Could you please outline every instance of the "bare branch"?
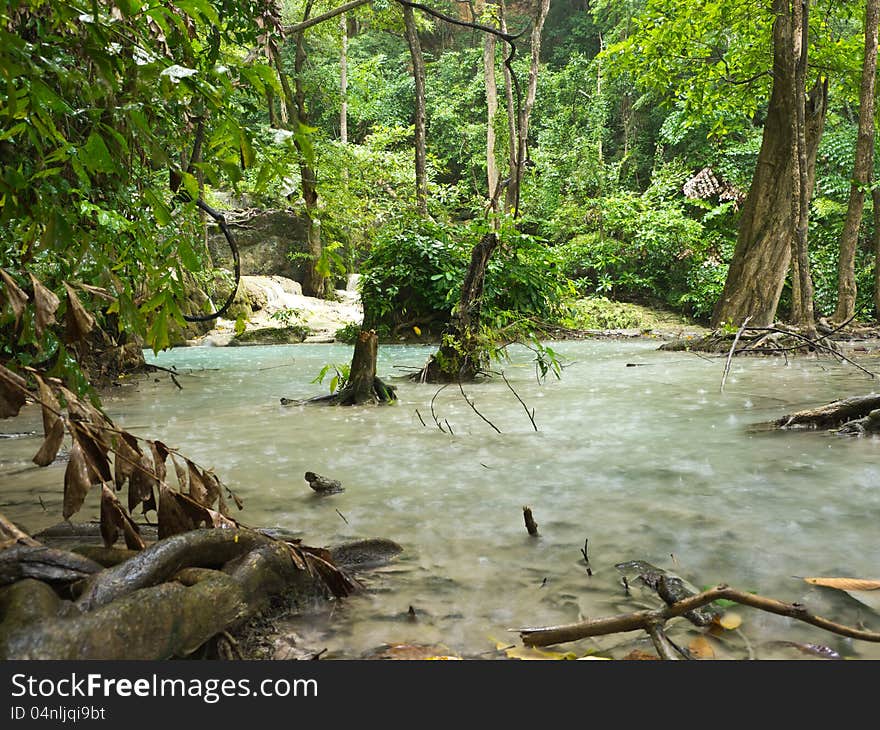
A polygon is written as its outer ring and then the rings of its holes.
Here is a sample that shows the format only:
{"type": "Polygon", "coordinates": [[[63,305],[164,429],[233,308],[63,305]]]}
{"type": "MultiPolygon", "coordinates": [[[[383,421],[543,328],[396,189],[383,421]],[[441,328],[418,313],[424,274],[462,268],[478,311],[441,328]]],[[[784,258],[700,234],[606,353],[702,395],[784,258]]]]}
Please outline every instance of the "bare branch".
{"type": "Polygon", "coordinates": [[[645,610],[609,617],[590,619],[579,623],[541,628],[527,628],[517,629],[526,646],[545,646],[573,641],[589,637],[640,630],[648,631],[653,626],[661,626],[667,621],[720,599],[725,599],[771,613],[795,619],[841,636],[880,644],[880,633],[846,626],[812,614],[801,604],[787,603],[734,589],[722,584],[657,610],[645,610]]]}
{"type": "Polygon", "coordinates": [[[372,2],[372,0],[353,0],[343,5],[330,10],[320,15],[305,20],[296,24],[282,26],[283,31],[288,34],[300,32],[354,9],[372,2]]]}

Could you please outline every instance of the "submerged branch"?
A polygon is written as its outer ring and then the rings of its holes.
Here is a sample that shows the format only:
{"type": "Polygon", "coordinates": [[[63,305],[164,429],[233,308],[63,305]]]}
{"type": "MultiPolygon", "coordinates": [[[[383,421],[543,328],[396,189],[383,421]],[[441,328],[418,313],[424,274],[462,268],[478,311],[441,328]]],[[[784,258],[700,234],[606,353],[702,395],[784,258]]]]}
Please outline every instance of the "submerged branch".
{"type": "Polygon", "coordinates": [[[538,628],[516,628],[526,646],[543,646],[574,641],[590,637],[641,630],[648,632],[670,620],[720,599],[728,600],[774,614],[792,618],[844,637],[880,644],[880,633],[843,625],[812,614],[800,603],[785,603],[777,600],[739,591],[722,584],[660,609],[639,611],[615,616],[592,619],[572,624],[538,628]]]}

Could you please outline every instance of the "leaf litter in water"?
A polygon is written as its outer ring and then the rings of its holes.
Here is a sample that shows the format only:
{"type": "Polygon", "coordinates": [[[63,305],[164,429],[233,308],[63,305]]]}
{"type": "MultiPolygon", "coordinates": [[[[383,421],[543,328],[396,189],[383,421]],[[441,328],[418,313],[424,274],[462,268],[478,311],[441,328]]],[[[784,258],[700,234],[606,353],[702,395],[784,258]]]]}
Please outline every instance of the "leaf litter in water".
{"type": "Polygon", "coordinates": [[[876,612],[880,613],[880,580],[852,578],[848,577],[807,577],[802,580],[816,586],[825,587],[841,591],[845,593],[855,600],[876,612]]]}

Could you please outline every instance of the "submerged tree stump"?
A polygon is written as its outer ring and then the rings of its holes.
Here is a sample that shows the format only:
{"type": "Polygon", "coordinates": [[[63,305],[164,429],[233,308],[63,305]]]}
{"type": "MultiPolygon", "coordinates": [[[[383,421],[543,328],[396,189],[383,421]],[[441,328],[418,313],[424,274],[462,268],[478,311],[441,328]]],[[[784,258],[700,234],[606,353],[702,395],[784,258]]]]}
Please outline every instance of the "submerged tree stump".
{"type": "Polygon", "coordinates": [[[320,404],[349,406],[354,405],[391,403],[397,399],[395,386],[388,385],[376,376],[378,348],[378,336],[374,330],[362,330],[356,339],[348,380],[338,392],[299,401],[283,398],[281,400],[282,405],[320,404]]]}

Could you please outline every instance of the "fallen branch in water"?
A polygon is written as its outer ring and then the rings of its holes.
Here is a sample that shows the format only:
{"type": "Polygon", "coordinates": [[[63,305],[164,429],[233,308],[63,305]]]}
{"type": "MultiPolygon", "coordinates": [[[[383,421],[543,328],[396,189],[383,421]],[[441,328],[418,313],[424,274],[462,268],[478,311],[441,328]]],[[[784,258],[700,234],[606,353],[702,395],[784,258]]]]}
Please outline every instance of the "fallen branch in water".
{"type": "MultiPolygon", "coordinates": [[[[841,636],[868,642],[880,643],[880,633],[843,625],[812,614],[800,603],[785,603],[774,599],[739,591],[722,584],[672,604],[660,609],[639,611],[615,616],[591,619],[578,623],[548,627],[515,629],[527,647],[544,646],[575,641],[589,637],[642,630],[650,635],[669,620],[721,599],[727,600],[771,613],[795,619],[841,636]]],[[[658,640],[652,636],[656,646],[658,640]]],[[[661,654],[669,652],[667,647],[661,654]]]]}
{"type": "Polygon", "coordinates": [[[720,387],[720,391],[723,392],[725,383],[729,373],[732,359],[735,352],[736,346],[746,328],[748,323],[751,319],[751,314],[744,319],[744,320],[741,326],[737,332],[731,345],[724,368],[720,387]]]}

